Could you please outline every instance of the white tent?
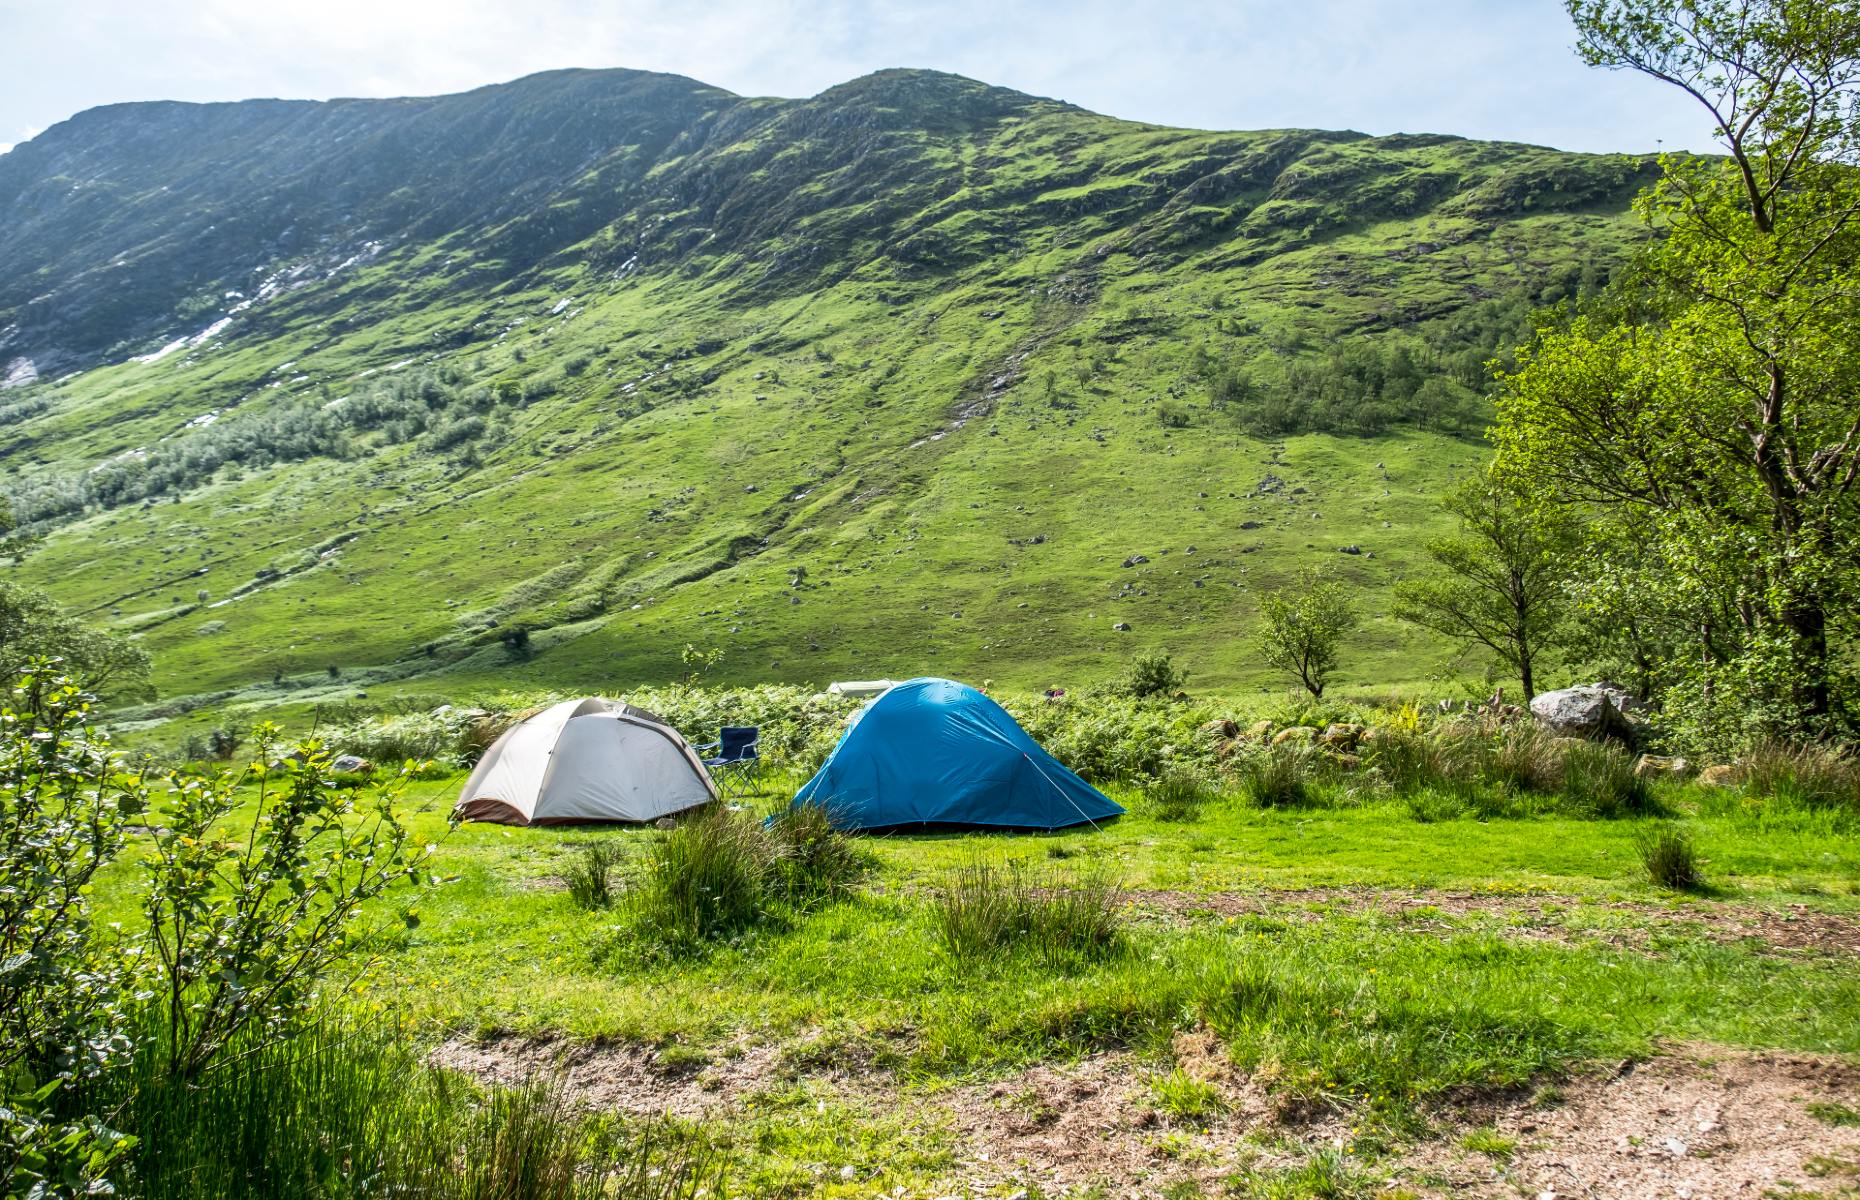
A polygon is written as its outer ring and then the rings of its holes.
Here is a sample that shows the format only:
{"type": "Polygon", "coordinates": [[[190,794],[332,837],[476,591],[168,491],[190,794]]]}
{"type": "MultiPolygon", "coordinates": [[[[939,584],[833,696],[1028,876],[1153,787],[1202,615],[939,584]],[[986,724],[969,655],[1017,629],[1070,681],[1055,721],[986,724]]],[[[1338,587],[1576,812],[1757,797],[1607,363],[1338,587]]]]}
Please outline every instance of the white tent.
{"type": "Polygon", "coordinates": [[[676,731],[651,714],[614,701],[592,698],[559,703],[510,728],[487,750],[463,788],[454,814],[459,818],[519,825],[608,821],[649,821],[712,801],[718,794],[698,756],[676,731]]]}

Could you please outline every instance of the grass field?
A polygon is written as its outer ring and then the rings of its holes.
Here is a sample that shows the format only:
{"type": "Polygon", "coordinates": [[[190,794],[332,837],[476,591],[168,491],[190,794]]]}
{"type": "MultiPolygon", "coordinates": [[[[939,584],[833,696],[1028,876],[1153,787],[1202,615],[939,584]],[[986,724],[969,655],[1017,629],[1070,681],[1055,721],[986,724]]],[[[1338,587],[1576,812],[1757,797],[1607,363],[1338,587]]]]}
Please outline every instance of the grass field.
{"type": "MultiPolygon", "coordinates": [[[[1856,1102],[1852,1057],[1860,1052],[1860,845],[1838,813],[1767,811],[1720,792],[1662,784],[1659,801],[1691,830],[1707,886],[1681,895],[1652,885],[1641,869],[1634,838],[1650,821],[1569,818],[1415,820],[1411,806],[1369,795],[1333,795],[1328,807],[1266,811],[1229,795],[1164,815],[1137,789],[1111,789],[1132,813],[1105,826],[1037,836],[927,835],[861,839],[870,870],[847,897],[802,909],[777,906],[738,936],[694,951],[658,950],[629,934],[629,892],[658,830],[446,828],[459,779],[419,782],[404,798],[415,828],[435,842],[440,886],[403,903],[418,917],[376,942],[377,965],[342,1000],[351,1011],[404,1030],[440,1062],[497,1083],[559,1073],[578,1102],[643,1118],[661,1113],[720,1150],[745,1194],[860,1196],[1253,1195],[1287,1197],[1508,1194],[1554,1183],[1541,1160],[1570,1150],[1530,1131],[1584,1123],[1601,1090],[1629,1086],[1626,1063],[1683,1091],[1781,1057],[1797,1071],[1782,1115],[1818,1136],[1817,1149],[1775,1177],[1814,1194],[1860,1170],[1853,1130],[1814,1118],[1856,1102]],[[979,865],[1017,865],[1049,893],[1115,884],[1115,944],[1057,958],[1034,947],[972,959],[951,954],[936,899],[979,865]],[[577,906],[563,881],[590,842],[616,850],[618,901],[602,910],[577,906]]],[[[1725,1115],[1714,1159],[1627,1161],[1619,1195],[1652,1195],[1694,1166],[1742,1178],[1757,1151],[1795,1144],[1776,1131],[1747,1127],[1725,1115]]],[[[1608,1106],[1623,1138],[1653,1138],[1658,1118],[1608,1106]]],[[[760,804],[774,805],[797,780],[775,777],[760,804]]]]}

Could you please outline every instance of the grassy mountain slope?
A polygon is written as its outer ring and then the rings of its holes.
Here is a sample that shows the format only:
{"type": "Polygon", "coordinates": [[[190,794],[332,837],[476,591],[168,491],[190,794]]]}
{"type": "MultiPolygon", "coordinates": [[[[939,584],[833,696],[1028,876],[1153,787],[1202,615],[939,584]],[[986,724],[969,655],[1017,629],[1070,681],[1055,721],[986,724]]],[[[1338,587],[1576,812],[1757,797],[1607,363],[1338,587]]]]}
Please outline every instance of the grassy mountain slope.
{"type": "Polygon", "coordinates": [[[37,380],[0,392],[0,458],[17,507],[52,534],[23,571],[67,603],[144,636],[166,694],[287,695],[515,676],[609,689],[677,674],[682,645],[722,646],[727,678],[946,673],[1036,687],[1100,675],[1140,646],[1172,649],[1209,684],[1265,684],[1244,645],[1254,588],[1318,560],[1362,587],[1366,619],[1348,673],[1358,681],[1417,681],[1439,667],[1442,648],[1386,619],[1386,590],[1441,528],[1430,498],[1479,459],[1479,365],[1520,333],[1530,307],[1597,283],[1640,231],[1625,210],[1650,163],[1448,138],[1289,131],[1210,133],[1139,126],[934,72],[882,72],[802,101],[740,99],[688,80],[626,72],[561,72],[435,100],[125,106],[84,114],[0,159],[0,379],[37,380]]]}

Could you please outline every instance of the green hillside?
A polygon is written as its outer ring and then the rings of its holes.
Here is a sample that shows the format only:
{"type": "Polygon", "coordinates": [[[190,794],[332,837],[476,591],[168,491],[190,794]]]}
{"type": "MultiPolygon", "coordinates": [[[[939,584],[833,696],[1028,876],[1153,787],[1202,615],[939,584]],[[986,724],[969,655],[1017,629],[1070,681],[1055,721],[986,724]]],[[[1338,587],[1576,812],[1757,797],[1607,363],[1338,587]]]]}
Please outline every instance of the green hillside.
{"type": "Polygon", "coordinates": [[[679,675],[684,644],[724,649],[717,677],[745,680],[944,673],[1032,688],[1098,678],[1138,649],[1169,649],[1207,686],[1268,685],[1243,641],[1256,607],[1249,590],[1321,561],[1361,588],[1365,614],[1345,682],[1419,682],[1442,667],[1445,648],[1389,619],[1385,594],[1440,526],[1431,498],[1482,457],[1484,363],[1522,335],[1532,309],[1598,285],[1642,229],[1626,210],[1653,163],[1443,137],[1288,131],[1213,133],[1143,126],[933,72],[882,72],[801,101],[742,98],[676,77],[610,71],[553,73],[457,96],[421,100],[121,105],[80,115],[0,158],[0,380],[0,460],[16,511],[51,536],[20,570],[71,607],[145,639],[164,696],[276,698],[493,679],[610,688],[679,675]]]}

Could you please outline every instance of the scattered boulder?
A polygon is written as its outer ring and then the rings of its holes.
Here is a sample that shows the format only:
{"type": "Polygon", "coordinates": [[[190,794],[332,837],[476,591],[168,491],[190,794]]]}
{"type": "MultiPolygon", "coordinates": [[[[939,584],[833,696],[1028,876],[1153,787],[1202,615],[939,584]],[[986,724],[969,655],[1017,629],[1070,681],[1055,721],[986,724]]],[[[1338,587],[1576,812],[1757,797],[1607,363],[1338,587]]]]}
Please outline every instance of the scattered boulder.
{"type": "Polygon", "coordinates": [[[1280,731],[1271,737],[1271,744],[1275,746],[1296,742],[1308,744],[1313,743],[1319,736],[1320,732],[1317,728],[1310,726],[1294,726],[1280,731]]]}
{"type": "Polygon", "coordinates": [[[1716,764],[1705,767],[1699,773],[1695,781],[1702,786],[1717,788],[1725,788],[1737,786],[1740,782],[1738,768],[1729,764],[1716,764]]]}
{"type": "Polygon", "coordinates": [[[1114,631],[1119,632],[1129,632],[1132,628],[1131,624],[1127,622],[1116,622],[1113,627],[1114,631]]]}
{"type": "Polygon", "coordinates": [[[1631,746],[1637,743],[1640,735],[1637,725],[1624,713],[1624,702],[1631,699],[1625,691],[1605,684],[1590,684],[1543,693],[1530,700],[1530,711],[1540,723],[1557,735],[1582,738],[1593,741],[1615,740],[1631,746]]]}
{"type": "Polygon", "coordinates": [[[1132,554],[1125,559],[1121,565],[1125,568],[1130,568],[1139,565],[1148,563],[1150,561],[1145,555],[1139,554],[1132,554]]]}
{"type": "Polygon", "coordinates": [[[677,823],[671,816],[665,816],[659,818],[653,822],[653,827],[658,830],[663,831],[668,831],[673,830],[677,827],[677,823]]]}
{"type": "Polygon", "coordinates": [[[333,759],[330,765],[330,771],[339,774],[365,774],[372,773],[374,767],[368,760],[352,754],[342,754],[333,759]]]}
{"type": "Polygon", "coordinates": [[[1347,555],[1361,555],[1364,553],[1359,545],[1351,544],[1340,548],[1340,552],[1347,555]]]}
{"type": "Polygon", "coordinates": [[[1203,733],[1215,738],[1226,739],[1231,739],[1239,735],[1239,728],[1237,722],[1228,717],[1220,717],[1209,721],[1201,727],[1203,733]]]}
{"type": "Polygon", "coordinates": [[[1343,723],[1334,723],[1327,726],[1316,739],[1319,744],[1333,750],[1345,751],[1354,749],[1362,735],[1362,727],[1353,724],[1343,723]]]}
{"type": "Polygon", "coordinates": [[[1683,778],[1691,773],[1691,764],[1683,757],[1670,757],[1641,754],[1634,764],[1634,774],[1644,778],[1666,777],[1671,778],[1683,778]]]}
{"type": "Polygon", "coordinates": [[[1273,731],[1273,722],[1268,719],[1263,719],[1256,722],[1245,731],[1245,738],[1250,741],[1263,744],[1268,740],[1273,731]]]}

